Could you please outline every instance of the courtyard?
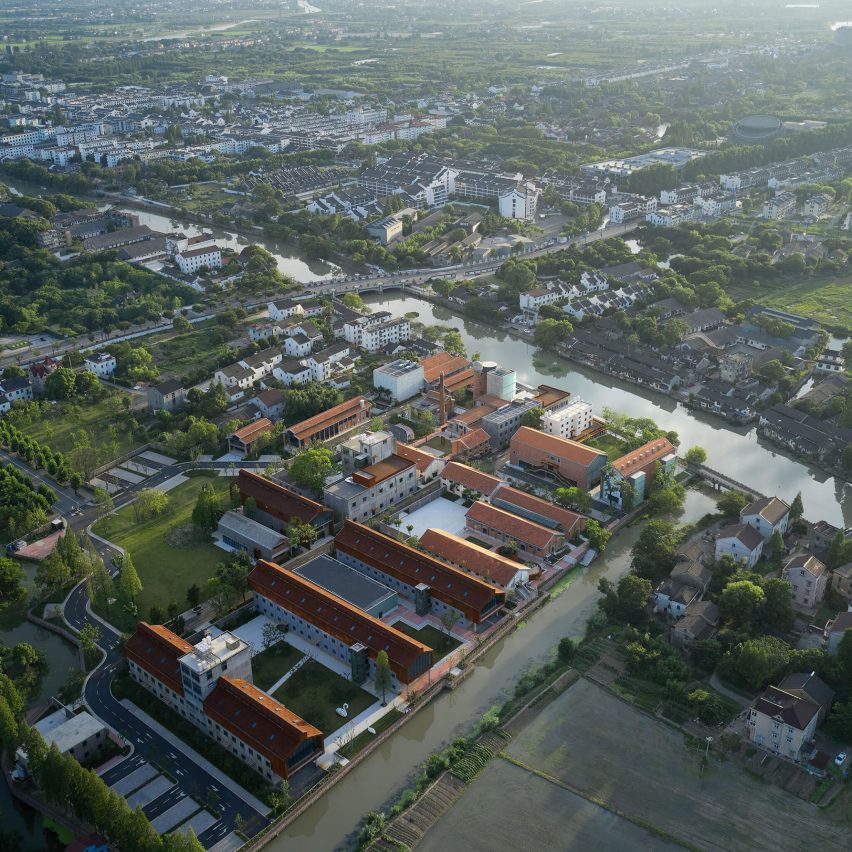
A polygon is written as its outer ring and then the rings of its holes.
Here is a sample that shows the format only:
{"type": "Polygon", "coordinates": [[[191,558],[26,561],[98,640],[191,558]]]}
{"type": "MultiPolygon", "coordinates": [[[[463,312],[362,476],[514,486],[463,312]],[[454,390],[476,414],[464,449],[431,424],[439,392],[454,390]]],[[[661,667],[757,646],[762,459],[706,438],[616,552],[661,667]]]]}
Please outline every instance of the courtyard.
{"type": "Polygon", "coordinates": [[[402,522],[399,528],[401,532],[408,533],[419,538],[428,528],[437,528],[456,535],[461,534],[465,527],[467,508],[460,502],[456,502],[440,497],[410,513],[402,513],[400,517],[402,522]]]}

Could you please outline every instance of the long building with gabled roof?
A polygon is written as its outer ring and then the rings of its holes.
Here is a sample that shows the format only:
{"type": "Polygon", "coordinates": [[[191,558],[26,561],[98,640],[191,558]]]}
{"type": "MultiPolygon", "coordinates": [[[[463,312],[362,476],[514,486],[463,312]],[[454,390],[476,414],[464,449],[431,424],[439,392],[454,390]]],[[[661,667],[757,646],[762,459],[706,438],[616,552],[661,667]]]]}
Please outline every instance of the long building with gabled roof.
{"type": "Polygon", "coordinates": [[[403,543],[363,525],[347,521],[335,539],[335,551],[340,561],[357,569],[414,600],[416,610],[421,616],[433,609],[440,614],[448,609],[454,610],[474,626],[481,624],[505,602],[505,592],[494,585],[446,564],[403,543]]]}
{"type": "Polygon", "coordinates": [[[312,525],[320,536],[331,534],[334,517],[332,509],[295,492],[266,477],[245,469],[240,469],[237,480],[242,506],[250,498],[254,500],[258,521],[280,532],[286,533],[287,526],[295,520],[312,525]]]}
{"type": "Polygon", "coordinates": [[[381,650],[387,652],[394,688],[400,683],[408,684],[428,670],[432,663],[432,652],[429,647],[351,604],[290,569],[259,559],[249,576],[249,584],[260,612],[287,625],[296,635],[314,644],[323,651],[350,665],[353,683],[361,683],[375,675],[375,659],[381,650]]]}

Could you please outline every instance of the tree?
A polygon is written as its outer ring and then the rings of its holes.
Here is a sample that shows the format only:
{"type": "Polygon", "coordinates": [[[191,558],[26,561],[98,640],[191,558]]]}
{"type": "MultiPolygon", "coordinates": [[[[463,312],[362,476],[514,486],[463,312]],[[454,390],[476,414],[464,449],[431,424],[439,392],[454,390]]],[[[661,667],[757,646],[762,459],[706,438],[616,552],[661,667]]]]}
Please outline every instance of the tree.
{"type": "Polygon", "coordinates": [[[318,536],[317,530],[311,524],[294,517],[287,527],[286,534],[290,542],[291,548],[302,549],[300,548],[309,549],[318,536]]]}
{"type": "Polygon", "coordinates": [[[80,645],[85,657],[88,658],[96,653],[101,634],[100,628],[96,625],[91,623],[86,623],[81,630],[79,636],[80,645]]]}
{"type": "Polygon", "coordinates": [[[694,464],[703,464],[707,459],[707,453],[701,446],[694,446],[687,450],[686,457],[687,462],[694,464]]]}
{"type": "Polygon", "coordinates": [[[168,507],[170,502],[170,498],[168,494],[157,489],[153,488],[145,488],[140,490],[133,504],[134,514],[137,521],[142,521],[155,517],[164,513],[168,507]]]}
{"type": "Polygon", "coordinates": [[[767,627],[785,631],[791,628],[795,617],[792,607],[792,587],[791,583],[780,578],[770,578],[763,582],[764,601],[761,614],[763,622],[767,627]]]}
{"type": "Polygon", "coordinates": [[[196,584],[193,584],[187,589],[186,598],[188,605],[192,608],[196,608],[199,604],[201,593],[200,587],[196,584]]]}
{"type": "Polygon", "coordinates": [[[540,347],[546,349],[552,349],[560,342],[567,339],[573,332],[573,326],[571,322],[566,319],[564,320],[546,319],[539,322],[535,327],[533,335],[534,342],[540,347]]]}
{"type": "Polygon", "coordinates": [[[248,588],[248,576],[253,567],[251,559],[246,551],[240,551],[234,558],[225,563],[220,563],[217,567],[216,576],[222,583],[230,588],[244,601],[248,588]]]}
{"type": "Polygon", "coordinates": [[[461,618],[460,612],[452,608],[446,608],[440,617],[441,624],[448,637],[450,637],[455,626],[461,618]]]}
{"type": "Polygon", "coordinates": [[[592,500],[588,492],[578,487],[560,487],[555,490],[554,495],[555,502],[561,506],[584,514],[588,514],[592,507],[592,500]]]}
{"type": "Polygon", "coordinates": [[[685,487],[676,481],[673,476],[666,474],[662,467],[658,467],[655,474],[654,485],[648,502],[652,513],[671,515],[679,513],[682,509],[685,496],[685,487]]]}
{"type": "Polygon", "coordinates": [[[790,518],[794,521],[802,517],[804,509],[801,491],[799,491],[792,502],[790,508],[790,518]]]}
{"type": "Polygon", "coordinates": [[[315,493],[321,492],[327,476],[335,470],[335,466],[331,450],[322,446],[306,448],[297,453],[290,466],[289,473],[290,479],[297,484],[315,493]]]}
{"type": "Polygon", "coordinates": [[[210,483],[204,483],[199,492],[192,514],[193,525],[200,531],[209,532],[216,528],[221,514],[221,508],[219,495],[210,483]]]}
{"type": "Polygon", "coordinates": [[[637,575],[651,581],[652,585],[656,585],[666,577],[674,566],[679,539],[675,526],[671,522],[664,520],[652,520],[645,527],[633,547],[632,554],[631,568],[637,575]]]}
{"type": "Polygon", "coordinates": [[[746,494],[740,491],[733,490],[724,493],[716,501],[717,508],[726,517],[739,517],[741,510],[751,502],[751,498],[746,494]]]}
{"type": "Polygon", "coordinates": [[[17,721],[14,714],[5,697],[0,694],[0,746],[8,758],[13,758],[19,742],[19,730],[17,721]]]}
{"type": "Polygon", "coordinates": [[[90,601],[96,610],[108,613],[109,601],[115,594],[115,584],[101,558],[97,554],[88,557],[91,570],[88,582],[88,589],[90,601]]]}
{"type": "Polygon", "coordinates": [[[557,656],[559,660],[565,663],[570,664],[576,656],[577,648],[576,643],[569,637],[562,637],[559,642],[557,648],[557,656]]]}
{"type": "Polygon", "coordinates": [[[192,330],[192,326],[188,319],[181,315],[179,315],[174,317],[172,324],[173,330],[174,330],[181,334],[192,330]]]}
{"type": "Polygon", "coordinates": [[[76,393],[76,375],[72,369],[65,367],[59,367],[44,380],[44,392],[46,397],[53,400],[68,400],[73,398],[76,393]]]}
{"type": "Polygon", "coordinates": [[[697,640],[689,644],[689,657],[692,663],[700,670],[706,672],[713,672],[722,656],[723,652],[722,646],[717,639],[711,639],[707,640],[697,640]]]}
{"type": "Polygon", "coordinates": [[[375,662],[375,686],[378,692],[380,689],[382,696],[382,705],[386,705],[386,690],[391,686],[391,672],[389,664],[388,655],[385,650],[380,650],[377,655],[375,662]]]}
{"type": "Polygon", "coordinates": [[[762,612],[765,600],[765,593],[761,587],[748,580],[733,581],[727,585],[720,596],[719,603],[720,614],[726,620],[732,622],[737,626],[748,629],[753,625],[762,612]]]}
{"type": "Polygon", "coordinates": [[[103,517],[112,512],[114,508],[112,497],[106,489],[96,487],[93,492],[95,502],[98,508],[98,513],[99,517],[103,517]]]}
{"type": "Polygon", "coordinates": [[[65,564],[58,549],[54,549],[38,566],[35,575],[35,585],[45,594],[62,588],[70,582],[71,576],[69,569],[65,564]]]}
{"type": "Polygon", "coordinates": [[[611,531],[594,519],[589,518],[586,523],[586,527],[585,534],[588,540],[590,547],[600,552],[605,550],[608,542],[612,535],[611,531]]]}
{"type": "Polygon", "coordinates": [[[0,557],[0,609],[18,601],[27,594],[23,584],[24,572],[20,564],[14,560],[4,557],[0,557]]]}
{"type": "Polygon", "coordinates": [[[545,412],[542,408],[537,406],[523,413],[520,425],[540,430],[541,426],[542,418],[545,412]]]}
{"type": "Polygon", "coordinates": [[[770,636],[764,636],[743,642],[732,651],[724,655],[719,666],[720,672],[725,678],[758,691],[782,673],[788,667],[790,656],[790,648],[780,639],[770,636]]]}
{"type": "Polygon", "coordinates": [[[780,559],[784,551],[784,541],[781,532],[775,528],[767,543],[767,557],[770,561],[778,563],[778,567],[780,567],[780,559]]]}
{"type": "Polygon", "coordinates": [[[628,574],[620,579],[616,587],[606,578],[601,578],[597,588],[604,594],[599,604],[610,620],[636,625],[641,625],[647,620],[645,608],[652,591],[651,581],[639,577],[634,574],[628,574]]]}
{"type": "Polygon", "coordinates": [[[839,531],[833,539],[829,547],[826,560],[829,567],[836,568],[852,560],[852,538],[847,540],[843,531],[839,531]]]}
{"type": "Polygon", "coordinates": [[[125,552],[121,565],[118,583],[118,593],[125,603],[134,604],[136,597],[141,593],[143,586],[133,563],[129,553],[125,552]]]}

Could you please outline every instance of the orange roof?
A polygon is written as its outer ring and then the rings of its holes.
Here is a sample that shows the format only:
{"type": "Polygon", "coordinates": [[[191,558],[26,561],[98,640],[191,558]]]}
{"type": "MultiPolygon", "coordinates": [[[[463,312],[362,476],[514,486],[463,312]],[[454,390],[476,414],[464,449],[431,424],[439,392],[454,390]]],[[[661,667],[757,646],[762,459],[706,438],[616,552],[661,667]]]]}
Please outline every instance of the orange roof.
{"type": "Polygon", "coordinates": [[[415,463],[421,475],[426,470],[437,460],[437,457],[410,445],[398,443],[395,450],[396,455],[415,463]]]}
{"type": "Polygon", "coordinates": [[[444,386],[446,390],[454,390],[464,385],[470,384],[476,380],[477,375],[472,368],[467,368],[455,373],[451,376],[446,376],[444,386]]]}
{"type": "Polygon", "coordinates": [[[237,482],[240,492],[241,502],[244,503],[249,497],[253,498],[260,509],[284,521],[292,521],[295,517],[308,524],[324,513],[331,514],[331,510],[319,503],[286,488],[274,481],[249,470],[241,469],[238,474],[237,482]]]}
{"type": "Polygon", "coordinates": [[[486,431],[480,427],[467,434],[463,435],[458,439],[458,443],[466,450],[481,446],[482,444],[490,442],[490,437],[486,431]]]}
{"type": "Polygon", "coordinates": [[[465,488],[484,494],[490,494],[498,485],[503,484],[503,480],[472,467],[456,462],[450,462],[444,468],[441,474],[441,478],[465,488]]]}
{"type": "Polygon", "coordinates": [[[232,678],[222,675],[204,701],[204,713],[261,754],[269,759],[277,774],[287,777],[287,761],[293,752],[306,740],[319,737],[316,751],[322,750],[322,732],[317,728],[288,709],[283,705],[242,678],[232,678]]]}
{"type": "Polygon", "coordinates": [[[429,383],[437,380],[442,373],[448,378],[472,365],[468,359],[461,356],[453,356],[446,352],[440,352],[421,360],[421,365],[424,371],[424,382],[429,383]]]}
{"type": "Polygon", "coordinates": [[[571,397],[570,393],[566,391],[546,385],[539,385],[537,389],[538,393],[535,395],[534,399],[542,408],[546,410],[557,403],[571,397]]]}
{"type": "Polygon", "coordinates": [[[410,681],[409,671],[423,654],[431,654],[430,648],[359,609],[288,568],[259,559],[249,576],[250,588],[349,646],[360,642],[366,646],[373,660],[382,649],[387,652],[391,667],[401,681],[406,683],[410,681]]]}
{"type": "Polygon", "coordinates": [[[501,601],[503,592],[494,586],[445,564],[393,538],[384,535],[364,525],[346,521],[335,539],[335,550],[345,553],[410,586],[426,583],[434,598],[458,610],[475,623],[481,623],[483,616],[501,601]]]}
{"type": "Polygon", "coordinates": [[[409,468],[415,466],[413,462],[395,453],[382,460],[351,473],[353,481],[366,487],[372,487],[409,468]]]}
{"type": "Polygon", "coordinates": [[[231,437],[238,439],[245,444],[249,444],[273,428],[272,422],[267,418],[260,418],[260,419],[234,432],[231,437]]]}
{"type": "Polygon", "coordinates": [[[512,581],[523,566],[503,556],[457,536],[441,530],[429,528],[421,536],[418,542],[421,546],[462,569],[482,577],[504,588],[512,581]]]}
{"type": "Polygon", "coordinates": [[[193,646],[164,626],[139,622],[135,632],[126,642],[124,648],[125,656],[138,665],[158,680],[180,695],[184,694],[179,662],[180,658],[193,651],[193,646]]]}
{"type": "Polygon", "coordinates": [[[472,407],[459,414],[451,416],[448,420],[457,422],[463,425],[469,426],[480,422],[483,417],[497,409],[487,405],[472,407]]]}
{"type": "MultiPolygon", "coordinates": [[[[541,498],[531,495],[507,485],[502,485],[491,494],[490,499],[493,505],[500,501],[529,512],[549,519],[564,532],[567,536],[571,536],[578,522],[583,521],[583,516],[579,514],[563,508],[541,498]]],[[[511,507],[508,511],[515,511],[511,507]]]]}
{"type": "Polygon", "coordinates": [[[608,455],[604,452],[574,441],[547,434],[529,427],[521,426],[510,440],[510,446],[523,445],[528,446],[583,465],[587,465],[599,457],[608,455]]]}
{"type": "Polygon", "coordinates": [[[657,438],[613,461],[613,467],[621,473],[627,475],[643,469],[648,465],[657,461],[674,452],[675,448],[667,438],[657,438]]]}
{"type": "Polygon", "coordinates": [[[365,408],[368,415],[372,405],[363,395],[359,395],[310,418],[289,427],[288,431],[294,435],[298,440],[303,440],[320,431],[333,423],[347,419],[360,408],[365,408]]]}
{"type": "Polygon", "coordinates": [[[467,518],[492,528],[506,536],[537,547],[544,550],[552,544],[554,537],[564,538],[561,532],[549,529],[534,522],[522,518],[482,501],[477,501],[468,509],[467,518]]]}

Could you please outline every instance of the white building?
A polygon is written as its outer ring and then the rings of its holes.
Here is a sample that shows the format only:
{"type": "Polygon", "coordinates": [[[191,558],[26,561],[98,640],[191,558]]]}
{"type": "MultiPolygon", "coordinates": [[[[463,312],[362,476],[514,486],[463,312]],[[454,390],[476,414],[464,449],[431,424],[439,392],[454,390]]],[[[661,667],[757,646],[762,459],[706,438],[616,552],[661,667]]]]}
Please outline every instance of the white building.
{"type": "Polygon", "coordinates": [[[346,321],[344,325],[344,337],[347,342],[369,352],[375,352],[391,342],[397,344],[410,340],[410,321],[404,318],[393,319],[390,313],[386,311],[381,311],[376,313],[346,321]]]}
{"type": "Polygon", "coordinates": [[[592,405],[580,399],[574,399],[567,406],[555,411],[548,411],[543,415],[540,430],[545,433],[567,439],[573,439],[592,426],[592,405]]]}
{"type": "Polygon", "coordinates": [[[178,253],[175,258],[176,262],[182,273],[189,274],[196,272],[201,269],[217,270],[222,267],[221,251],[216,245],[191,249],[178,253]]]}
{"type": "Polygon", "coordinates": [[[424,371],[422,366],[414,361],[402,359],[375,368],[373,372],[373,383],[376,388],[383,388],[389,391],[392,400],[396,402],[404,401],[417,395],[424,386],[424,371]]]}
{"type": "Polygon", "coordinates": [[[754,567],[761,557],[764,540],[754,528],[745,524],[736,524],[723,528],[718,532],[715,544],[715,559],[719,560],[726,555],[731,557],[737,564],[744,564],[748,567],[754,567]]]}
{"type": "Polygon", "coordinates": [[[499,214],[505,218],[529,220],[535,218],[540,192],[533,182],[519,183],[515,188],[499,193],[498,200],[499,214]]]}
{"type": "Polygon", "coordinates": [[[768,540],[776,530],[782,534],[786,533],[789,519],[790,507],[783,501],[776,497],[770,498],[762,498],[743,508],[740,513],[740,523],[748,525],[759,532],[763,539],[768,540]]]}
{"type": "Polygon", "coordinates": [[[107,352],[96,352],[85,357],[83,364],[85,370],[92,372],[101,377],[112,376],[115,372],[117,365],[115,357],[107,352]]]}

